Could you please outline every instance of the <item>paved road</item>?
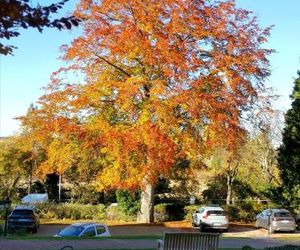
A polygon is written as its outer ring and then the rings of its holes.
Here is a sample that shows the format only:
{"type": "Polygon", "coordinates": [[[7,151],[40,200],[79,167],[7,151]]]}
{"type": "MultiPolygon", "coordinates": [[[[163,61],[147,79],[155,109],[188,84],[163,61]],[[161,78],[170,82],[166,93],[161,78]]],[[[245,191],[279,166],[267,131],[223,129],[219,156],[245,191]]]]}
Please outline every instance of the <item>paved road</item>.
{"type": "MultiPolygon", "coordinates": [[[[49,240],[8,240],[0,239],[0,250],[56,250],[61,248],[64,246],[69,245],[74,247],[74,250],[85,249],[147,249],[151,248],[156,249],[157,244],[155,240],[111,239],[105,239],[100,240],[96,239],[76,240],[57,240],[53,239],[49,240]]],[[[282,240],[272,238],[264,237],[260,237],[256,238],[251,238],[237,239],[231,238],[221,239],[219,244],[220,248],[240,248],[246,245],[256,248],[260,248],[261,249],[265,247],[279,246],[283,245],[288,244],[300,245],[300,238],[296,239],[282,240]]]]}

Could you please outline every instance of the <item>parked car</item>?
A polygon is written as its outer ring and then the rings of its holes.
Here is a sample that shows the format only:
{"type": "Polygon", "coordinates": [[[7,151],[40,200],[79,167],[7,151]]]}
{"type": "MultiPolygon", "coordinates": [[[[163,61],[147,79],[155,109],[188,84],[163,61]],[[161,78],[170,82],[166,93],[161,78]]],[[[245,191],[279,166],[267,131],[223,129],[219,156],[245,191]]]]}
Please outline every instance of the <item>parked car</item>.
{"type": "Polygon", "coordinates": [[[224,210],[219,206],[203,206],[196,210],[192,217],[192,225],[198,227],[199,227],[200,232],[207,228],[213,229],[217,229],[225,231],[227,231],[229,227],[229,221],[227,216],[224,210]]]}
{"type": "Polygon", "coordinates": [[[33,232],[34,233],[36,233],[39,226],[39,218],[34,209],[34,207],[21,205],[23,206],[16,206],[8,217],[8,230],[11,232],[15,231],[15,230],[20,228],[24,228],[33,232]]]}
{"type": "Polygon", "coordinates": [[[63,229],[55,235],[53,236],[58,237],[94,237],[92,236],[98,237],[111,236],[110,232],[107,226],[108,225],[98,223],[90,222],[87,222],[83,223],[77,223],[70,225],[63,229]]]}
{"type": "Polygon", "coordinates": [[[276,231],[283,231],[294,232],[296,228],[296,224],[294,219],[289,211],[285,209],[267,209],[259,213],[256,217],[256,222],[255,224],[256,228],[264,228],[270,230],[270,234],[276,231]]]}

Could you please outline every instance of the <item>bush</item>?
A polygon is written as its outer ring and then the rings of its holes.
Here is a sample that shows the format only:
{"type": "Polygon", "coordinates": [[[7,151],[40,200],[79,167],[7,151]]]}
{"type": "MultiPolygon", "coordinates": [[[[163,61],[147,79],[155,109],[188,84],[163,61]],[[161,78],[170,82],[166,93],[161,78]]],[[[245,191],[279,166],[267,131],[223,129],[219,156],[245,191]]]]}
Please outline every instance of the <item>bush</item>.
{"type": "Polygon", "coordinates": [[[244,222],[248,223],[249,222],[254,222],[256,219],[256,215],[266,208],[267,205],[266,205],[251,201],[246,201],[239,204],[230,205],[222,207],[224,208],[224,209],[227,213],[230,221],[235,222],[244,222]]]}
{"type": "Polygon", "coordinates": [[[162,203],[154,206],[154,219],[159,222],[177,220],[182,220],[184,217],[184,205],[181,203],[162,203]]]}
{"type": "Polygon", "coordinates": [[[114,203],[115,204],[111,204],[106,210],[106,217],[108,220],[123,221],[131,221],[136,220],[136,215],[129,215],[124,213],[124,211],[118,204],[114,203]]]}
{"type": "Polygon", "coordinates": [[[85,205],[73,203],[60,204],[60,205],[56,204],[52,204],[48,203],[49,204],[42,204],[38,205],[37,209],[39,214],[41,218],[48,219],[72,219],[76,220],[81,219],[86,219],[101,220],[105,218],[105,207],[103,204],[95,205],[85,205]]]}
{"type": "Polygon", "coordinates": [[[167,206],[171,204],[166,203],[162,203],[162,204],[155,205],[154,208],[154,220],[157,222],[163,222],[169,220],[169,214],[167,210],[167,206]]]}
{"type": "Polygon", "coordinates": [[[190,206],[185,206],[184,209],[184,219],[187,220],[191,221],[192,220],[192,216],[194,212],[198,209],[200,205],[188,205],[190,206]]]}
{"type": "Polygon", "coordinates": [[[128,216],[136,216],[138,211],[139,211],[140,205],[140,193],[138,192],[131,192],[128,190],[117,190],[116,193],[116,197],[119,209],[120,209],[122,213],[128,216]]]}

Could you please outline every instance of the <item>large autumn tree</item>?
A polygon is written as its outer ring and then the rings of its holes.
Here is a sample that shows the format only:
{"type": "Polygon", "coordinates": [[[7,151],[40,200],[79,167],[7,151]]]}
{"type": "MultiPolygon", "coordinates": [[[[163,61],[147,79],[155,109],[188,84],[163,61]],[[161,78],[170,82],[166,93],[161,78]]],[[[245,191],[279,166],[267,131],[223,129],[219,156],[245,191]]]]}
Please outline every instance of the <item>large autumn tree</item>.
{"type": "Polygon", "coordinates": [[[46,93],[39,101],[39,108],[23,119],[24,126],[30,127],[35,136],[48,143],[48,160],[43,165],[42,171],[64,171],[69,167],[77,165],[75,157],[83,157],[81,149],[85,148],[93,159],[100,159],[97,163],[100,170],[96,178],[99,188],[122,187],[142,189],[140,222],[152,222],[153,196],[153,187],[159,176],[167,177],[177,158],[187,158],[192,166],[201,165],[204,155],[210,148],[223,146],[228,152],[235,152],[237,143],[245,135],[241,123],[242,110],[248,109],[258,96],[258,91],[263,85],[263,81],[269,74],[269,63],[266,57],[271,51],[262,46],[267,40],[269,29],[260,28],[255,17],[249,11],[237,8],[234,1],[182,0],[104,0],[100,1],[82,0],[73,15],[84,21],[84,33],[69,45],[63,47],[65,60],[69,62],[69,66],[54,73],[46,93]]]}

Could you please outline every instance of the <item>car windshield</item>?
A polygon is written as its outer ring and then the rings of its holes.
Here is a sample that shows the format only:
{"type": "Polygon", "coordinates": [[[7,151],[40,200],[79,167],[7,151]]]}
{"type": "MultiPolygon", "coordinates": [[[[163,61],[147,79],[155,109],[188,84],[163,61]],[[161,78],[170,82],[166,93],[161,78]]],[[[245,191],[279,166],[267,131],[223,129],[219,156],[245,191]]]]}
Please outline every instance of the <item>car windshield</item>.
{"type": "Polygon", "coordinates": [[[84,228],[80,226],[68,226],[58,233],[61,236],[79,236],[79,235],[83,230],[84,228]]]}
{"type": "Polygon", "coordinates": [[[33,211],[32,210],[28,210],[24,209],[25,210],[19,209],[15,209],[17,210],[14,210],[12,214],[15,215],[30,216],[32,216],[33,215],[33,211]]]}
{"type": "Polygon", "coordinates": [[[221,210],[214,210],[212,211],[208,211],[208,215],[215,216],[225,216],[225,212],[221,210]]]}
{"type": "Polygon", "coordinates": [[[291,217],[291,214],[288,212],[287,212],[281,211],[283,212],[278,212],[274,213],[274,217],[291,217]]]}

